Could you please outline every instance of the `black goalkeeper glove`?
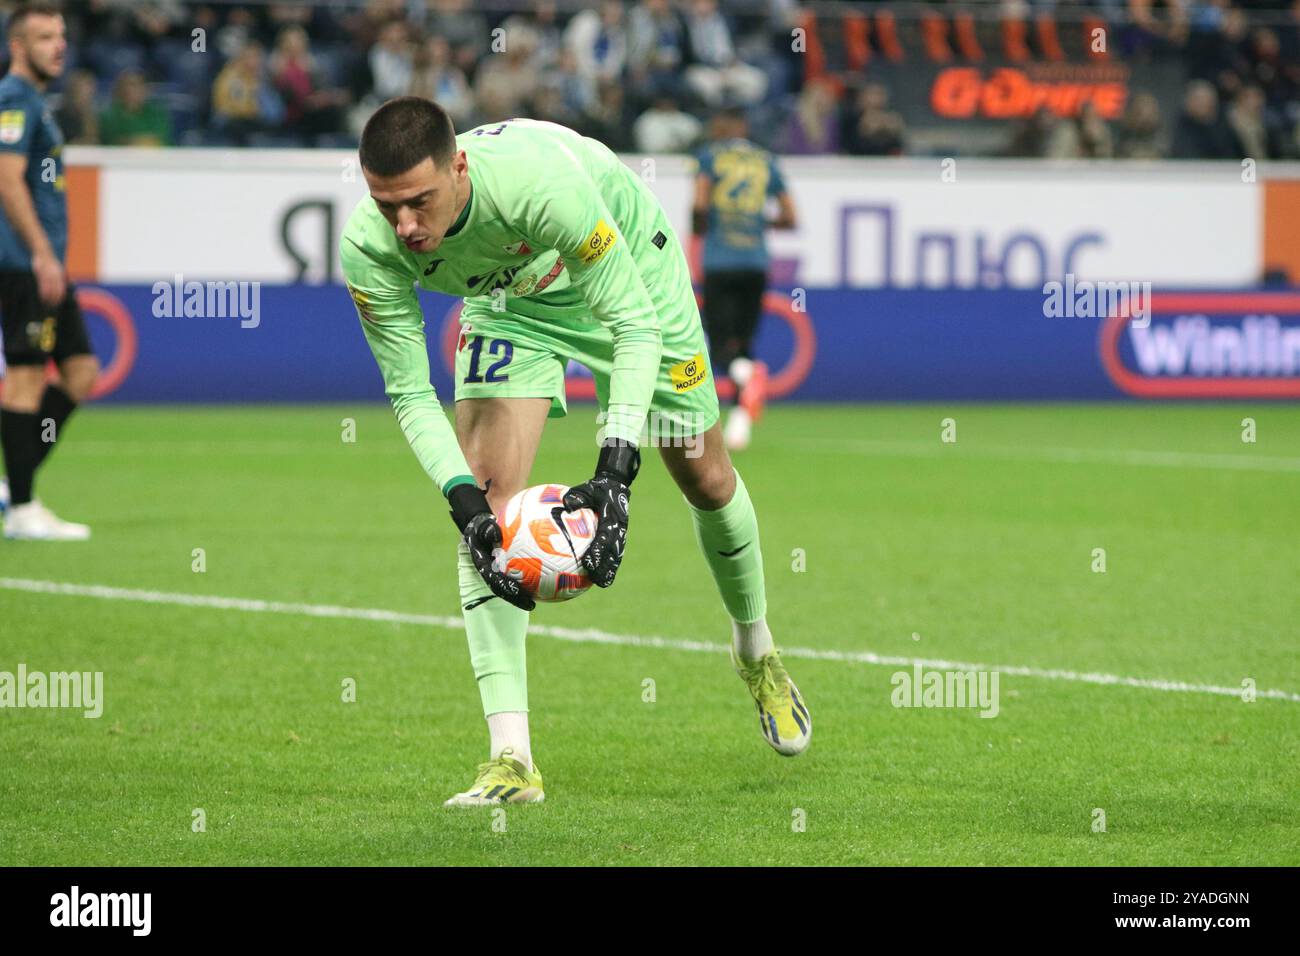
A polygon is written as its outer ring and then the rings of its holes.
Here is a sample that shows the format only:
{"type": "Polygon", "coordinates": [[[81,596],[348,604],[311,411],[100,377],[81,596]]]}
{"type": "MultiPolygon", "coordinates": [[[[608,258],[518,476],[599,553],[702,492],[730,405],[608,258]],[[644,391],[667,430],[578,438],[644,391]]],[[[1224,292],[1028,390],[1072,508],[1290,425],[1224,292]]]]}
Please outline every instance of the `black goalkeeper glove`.
{"type": "Polygon", "coordinates": [[[515,606],[527,611],[534,610],[535,602],[519,581],[493,567],[493,551],[502,546],[502,532],[487,501],[485,491],[472,484],[462,484],[453,488],[448,496],[452,518],[463,536],[476,569],[495,595],[515,606]]]}
{"type": "Polygon", "coordinates": [[[599,587],[608,587],[612,584],[622,559],[627,532],[630,486],[640,467],[640,454],[636,446],[620,439],[607,439],[601,450],[594,477],[583,484],[570,488],[563,498],[565,511],[592,509],[598,517],[598,525],[594,538],[580,561],[593,581],[599,587]]]}

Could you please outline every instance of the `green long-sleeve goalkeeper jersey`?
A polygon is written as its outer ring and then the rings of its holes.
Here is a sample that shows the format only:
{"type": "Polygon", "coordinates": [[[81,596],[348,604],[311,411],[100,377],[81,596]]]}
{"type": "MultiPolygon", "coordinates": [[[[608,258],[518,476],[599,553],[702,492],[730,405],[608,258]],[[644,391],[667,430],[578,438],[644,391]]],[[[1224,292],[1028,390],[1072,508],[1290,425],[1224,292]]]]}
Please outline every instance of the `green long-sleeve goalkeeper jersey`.
{"type": "Polygon", "coordinates": [[[636,442],[648,413],[661,355],[663,331],[639,264],[624,236],[637,234],[664,220],[661,207],[644,182],[602,144],[554,123],[518,119],[469,130],[456,138],[467,154],[472,196],[458,225],[431,254],[408,251],[370,197],[363,198],[348,220],[339,245],[343,271],[402,430],[425,470],[443,491],[470,471],[430,382],[423,318],[415,287],[463,296],[467,304],[477,303],[542,323],[601,323],[613,336],[614,362],[605,435],[636,442]]]}

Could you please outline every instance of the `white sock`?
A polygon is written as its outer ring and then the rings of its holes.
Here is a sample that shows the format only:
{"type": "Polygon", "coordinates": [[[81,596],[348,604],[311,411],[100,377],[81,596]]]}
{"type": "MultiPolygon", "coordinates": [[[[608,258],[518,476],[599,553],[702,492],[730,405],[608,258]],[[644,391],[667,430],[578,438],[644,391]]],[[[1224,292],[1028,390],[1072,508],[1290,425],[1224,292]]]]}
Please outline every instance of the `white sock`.
{"type": "Polygon", "coordinates": [[[729,365],[728,374],[738,389],[747,384],[752,374],[753,362],[749,359],[742,357],[736,357],[729,365]]]}
{"type": "Polygon", "coordinates": [[[741,623],[733,620],[733,646],[738,657],[748,660],[757,660],[774,649],[772,636],[764,617],[752,623],[741,623]]]}
{"type": "Polygon", "coordinates": [[[490,736],[490,759],[496,759],[505,748],[513,749],[513,758],[525,764],[530,771],[534,769],[531,758],[530,741],[527,712],[500,712],[488,716],[487,720],[490,736]]]}
{"type": "Polygon", "coordinates": [[[751,424],[749,412],[743,406],[733,406],[728,415],[728,425],[732,427],[744,427],[742,426],[734,426],[730,424],[734,421],[742,421],[746,425],[751,424]]]}

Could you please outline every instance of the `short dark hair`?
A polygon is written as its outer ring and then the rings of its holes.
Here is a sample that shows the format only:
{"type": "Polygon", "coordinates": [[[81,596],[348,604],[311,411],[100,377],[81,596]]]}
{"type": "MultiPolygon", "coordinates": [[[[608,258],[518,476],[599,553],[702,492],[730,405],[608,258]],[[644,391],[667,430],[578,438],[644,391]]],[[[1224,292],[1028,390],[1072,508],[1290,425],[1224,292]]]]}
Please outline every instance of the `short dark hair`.
{"type": "Polygon", "coordinates": [[[57,4],[49,2],[37,2],[21,2],[10,15],[6,25],[6,37],[11,39],[18,34],[28,18],[32,16],[62,16],[62,11],[57,4]]]}
{"type": "Polygon", "coordinates": [[[407,171],[431,157],[436,167],[449,164],[455,152],[455,130],[451,119],[445,110],[430,100],[415,96],[402,96],[387,101],[368,120],[361,135],[359,151],[361,164],[364,169],[381,176],[395,176],[407,171]]]}

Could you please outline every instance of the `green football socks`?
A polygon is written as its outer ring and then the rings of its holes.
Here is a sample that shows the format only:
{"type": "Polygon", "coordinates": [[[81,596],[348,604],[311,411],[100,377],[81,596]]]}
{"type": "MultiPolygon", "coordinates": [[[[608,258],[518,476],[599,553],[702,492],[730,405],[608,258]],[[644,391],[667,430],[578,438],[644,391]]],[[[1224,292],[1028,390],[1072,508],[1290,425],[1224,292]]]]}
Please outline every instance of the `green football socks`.
{"type": "Polygon", "coordinates": [[[466,546],[462,540],[458,548],[458,563],[460,595],[472,666],[477,680],[485,716],[501,712],[524,712],[528,711],[525,642],[529,613],[494,596],[475,568],[466,546]]]}
{"type": "Polygon", "coordinates": [[[697,540],[712,573],[728,613],[734,620],[743,624],[764,619],[766,611],[764,576],[756,516],[744,482],[736,472],[736,489],[730,501],[720,509],[710,511],[697,509],[688,502],[693,519],[697,540]]]}

